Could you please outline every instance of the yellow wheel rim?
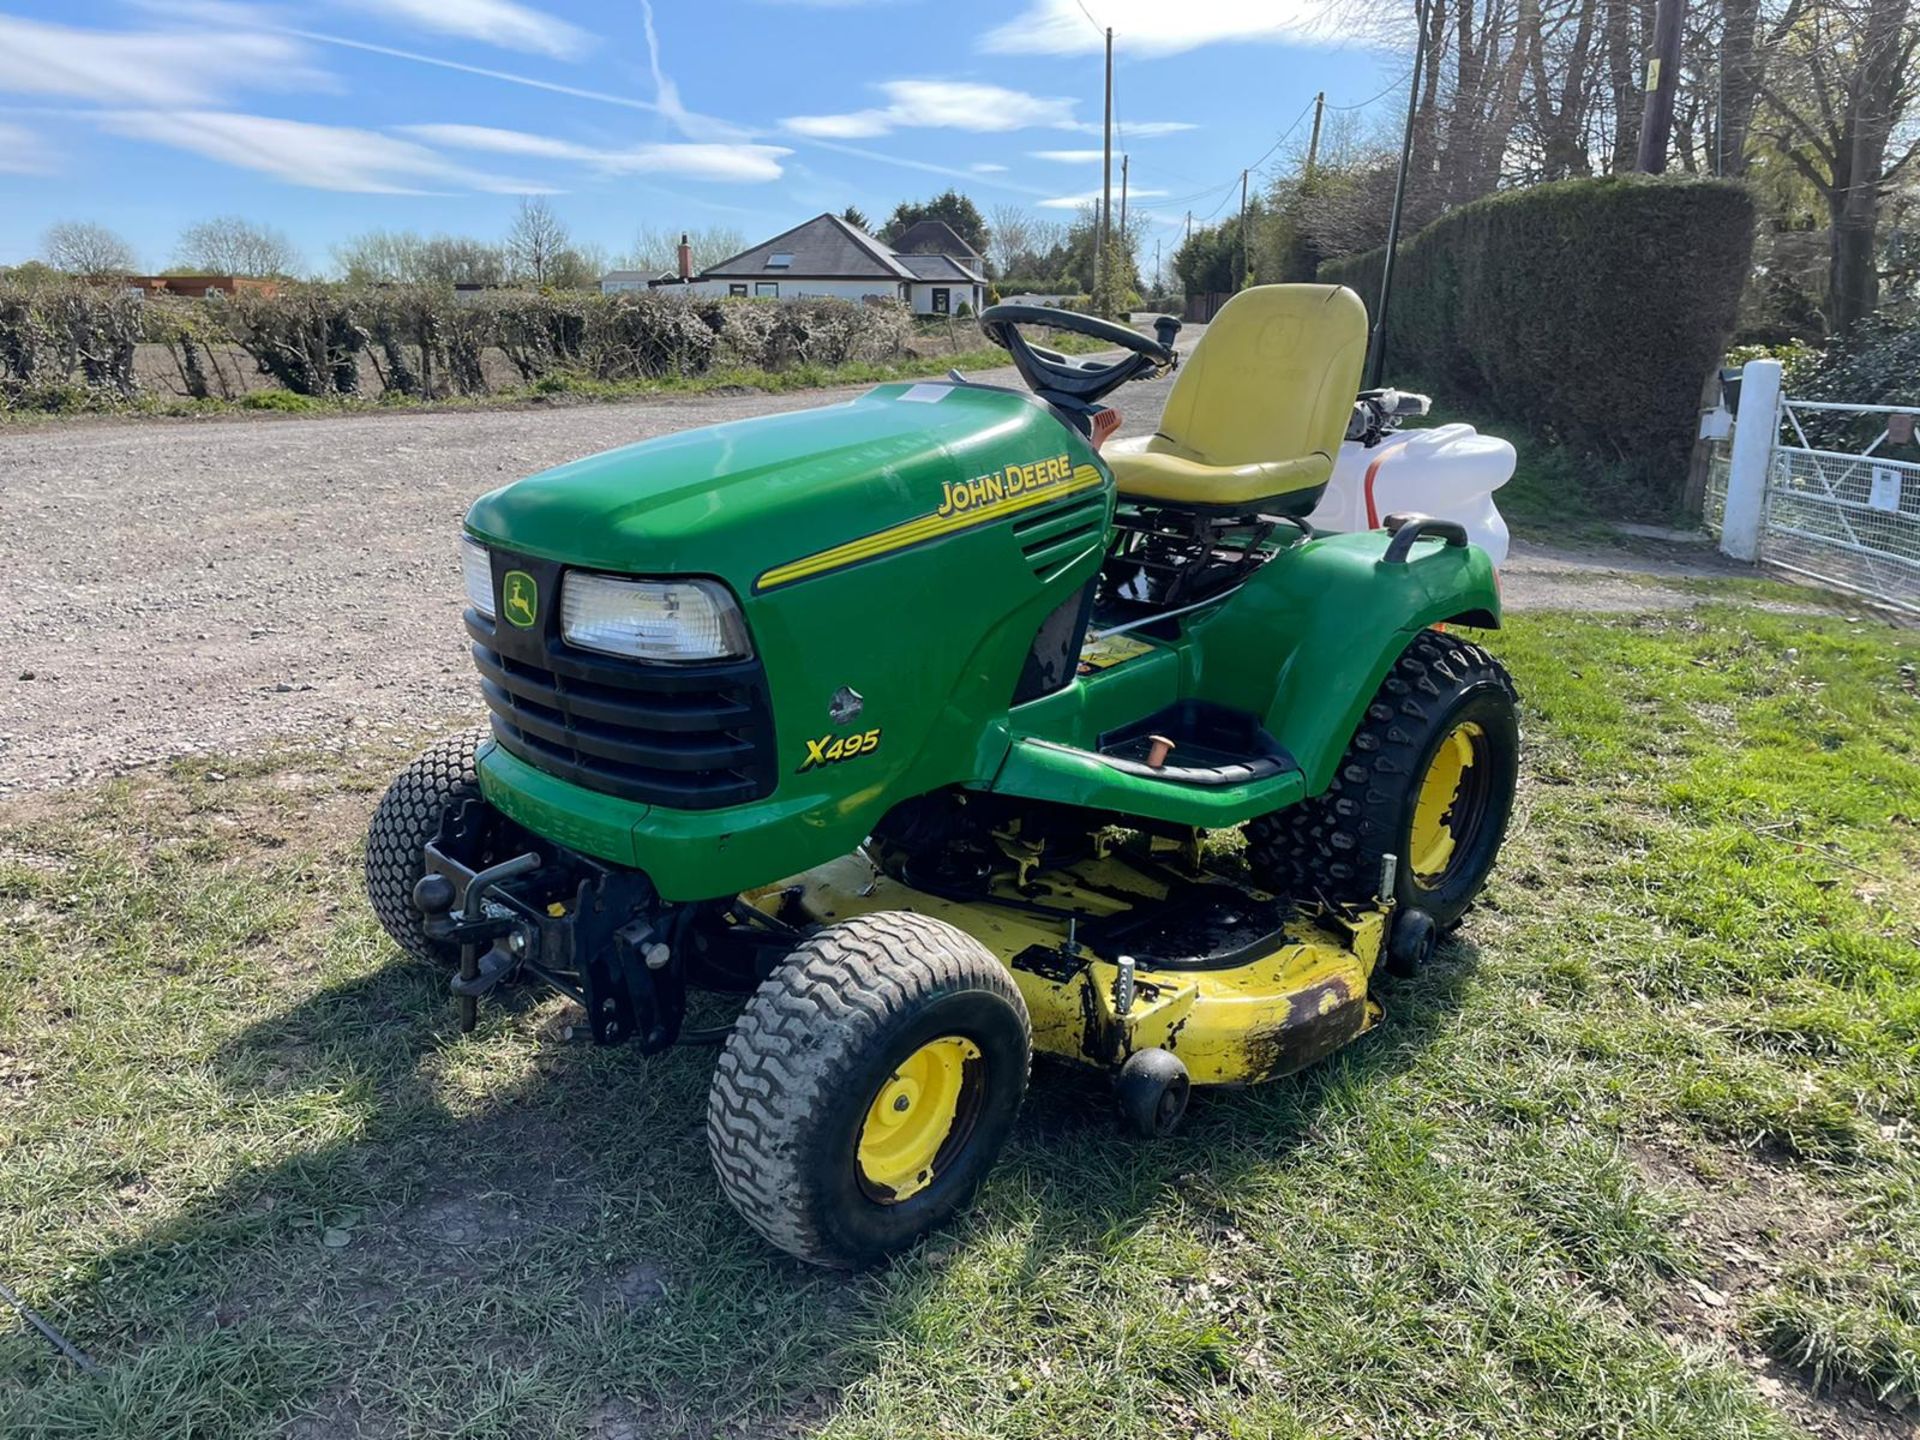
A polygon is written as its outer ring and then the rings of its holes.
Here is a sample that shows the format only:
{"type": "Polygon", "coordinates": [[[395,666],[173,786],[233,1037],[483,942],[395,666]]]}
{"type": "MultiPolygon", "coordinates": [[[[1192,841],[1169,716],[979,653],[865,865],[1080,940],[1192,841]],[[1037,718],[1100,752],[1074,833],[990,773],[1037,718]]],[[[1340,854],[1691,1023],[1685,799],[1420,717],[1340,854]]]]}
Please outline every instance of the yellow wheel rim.
{"type": "Polygon", "coordinates": [[[882,1085],[870,1107],[859,1136],[857,1162],[866,1185],[894,1204],[905,1200],[932,1183],[949,1142],[956,1137],[956,1123],[970,1083],[969,1067],[980,1060],[982,1051],[971,1041],[955,1035],[932,1040],[905,1058],[882,1085]]]}
{"type": "Polygon", "coordinates": [[[1457,833],[1459,802],[1470,780],[1484,733],[1477,723],[1465,722],[1451,729],[1436,749],[1420,785],[1411,828],[1408,859],[1416,880],[1432,882],[1445,873],[1463,836],[1457,833]]]}

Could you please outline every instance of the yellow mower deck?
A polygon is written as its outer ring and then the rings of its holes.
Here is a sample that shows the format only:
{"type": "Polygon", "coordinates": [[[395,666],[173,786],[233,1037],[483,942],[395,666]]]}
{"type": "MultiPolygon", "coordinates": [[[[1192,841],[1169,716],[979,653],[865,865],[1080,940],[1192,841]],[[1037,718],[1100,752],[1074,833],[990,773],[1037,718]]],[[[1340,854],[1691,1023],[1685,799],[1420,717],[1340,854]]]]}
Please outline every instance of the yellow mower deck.
{"type": "MultiPolygon", "coordinates": [[[[1386,933],[1387,910],[1373,909],[1342,913],[1297,906],[1275,941],[1218,966],[1135,969],[1132,1002],[1123,1006],[1121,955],[1098,954],[1090,944],[1071,951],[1065,918],[1033,909],[1033,876],[1024,894],[1010,878],[996,882],[989,899],[959,900],[910,888],[853,854],[743,898],[769,912],[796,903],[813,922],[829,923],[876,911],[912,911],[946,921],[977,939],[1007,966],[1029,1010],[1036,1050],[1103,1069],[1118,1066],[1136,1051],[1159,1046],[1181,1058],[1195,1085],[1245,1085],[1294,1071],[1330,1053],[1370,1028],[1380,1013],[1367,990],[1386,933]]],[[[1107,857],[1044,872],[1040,888],[1047,911],[1074,911],[1087,921],[1160,903],[1168,889],[1135,867],[1107,857]]]]}

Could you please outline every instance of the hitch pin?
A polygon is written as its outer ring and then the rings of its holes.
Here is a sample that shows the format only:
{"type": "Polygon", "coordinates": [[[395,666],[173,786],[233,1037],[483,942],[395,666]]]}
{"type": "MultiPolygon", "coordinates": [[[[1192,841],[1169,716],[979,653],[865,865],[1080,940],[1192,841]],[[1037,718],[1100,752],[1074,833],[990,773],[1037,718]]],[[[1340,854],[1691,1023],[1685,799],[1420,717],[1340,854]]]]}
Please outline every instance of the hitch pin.
{"type": "Polygon", "coordinates": [[[1397,881],[1398,856],[1390,852],[1382,855],[1379,885],[1379,898],[1382,909],[1390,908],[1394,905],[1397,881]]]}

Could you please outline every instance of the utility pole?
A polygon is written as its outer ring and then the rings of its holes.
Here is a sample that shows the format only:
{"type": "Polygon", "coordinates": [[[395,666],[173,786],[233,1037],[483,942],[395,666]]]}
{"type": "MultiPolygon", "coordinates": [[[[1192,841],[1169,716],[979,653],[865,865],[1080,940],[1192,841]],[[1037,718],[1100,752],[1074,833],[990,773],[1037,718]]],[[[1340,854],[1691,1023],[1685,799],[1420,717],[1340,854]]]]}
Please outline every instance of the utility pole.
{"type": "Polygon", "coordinates": [[[1397,254],[1397,245],[1405,198],[1415,124],[1417,118],[1426,45],[1425,0],[1416,0],[1415,13],[1417,31],[1416,50],[1410,81],[1408,109],[1385,245],[1380,291],[1370,338],[1366,385],[1370,388],[1380,388],[1386,360],[1387,318],[1397,254]]]}
{"type": "Polygon", "coordinates": [[[1100,222],[1097,228],[1094,274],[1096,290],[1099,285],[1110,229],[1112,192],[1111,181],[1113,61],[1113,32],[1111,26],[1105,29],[1105,115],[1103,131],[1103,186],[1100,222]]]}
{"type": "Polygon", "coordinates": [[[1157,293],[1165,288],[1162,280],[1161,239],[1156,235],[1156,243],[1153,275],[1154,277],[1154,287],[1157,293]]]}
{"type": "Polygon", "coordinates": [[[1122,178],[1119,235],[1123,250],[1127,244],[1128,184],[1130,155],[1122,154],[1122,178]]]}
{"type": "Polygon", "coordinates": [[[1304,178],[1310,182],[1315,168],[1322,130],[1322,124],[1325,105],[1325,96],[1323,91],[1316,94],[1314,117],[1311,133],[1308,155],[1306,159],[1304,178]]]}
{"type": "Polygon", "coordinates": [[[1685,5],[1684,0],[1659,0],[1655,15],[1652,53],[1648,59],[1644,82],[1645,96],[1635,169],[1642,173],[1660,174],[1665,172],[1680,70],[1680,54],[1685,5]]]}
{"type": "Polygon", "coordinates": [[[1249,277],[1249,240],[1247,220],[1248,186],[1249,171],[1243,168],[1240,213],[1240,230],[1242,241],[1242,260],[1239,283],[1236,289],[1244,289],[1249,277]]]}

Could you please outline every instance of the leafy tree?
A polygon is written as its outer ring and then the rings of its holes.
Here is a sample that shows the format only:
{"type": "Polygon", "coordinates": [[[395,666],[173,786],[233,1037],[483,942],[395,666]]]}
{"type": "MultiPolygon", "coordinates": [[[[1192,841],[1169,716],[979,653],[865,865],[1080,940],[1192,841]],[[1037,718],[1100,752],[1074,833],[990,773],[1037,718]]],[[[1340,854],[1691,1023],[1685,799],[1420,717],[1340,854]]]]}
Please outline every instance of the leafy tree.
{"type": "Polygon", "coordinates": [[[176,243],[174,265],[180,269],[204,274],[261,277],[284,277],[293,275],[302,265],[299,251],[282,231],[235,215],[224,215],[201,222],[184,230],[176,243]]]}
{"type": "Polygon", "coordinates": [[[57,223],[47,230],[42,241],[47,260],[54,269],[82,277],[124,277],[139,268],[132,246],[115,232],[94,222],[69,221],[57,223]]]}
{"type": "Polygon", "coordinates": [[[983,217],[972,200],[951,188],[925,202],[902,201],[896,206],[881,237],[890,244],[914,224],[930,219],[943,221],[973,249],[983,255],[987,252],[991,235],[983,217]]]}
{"type": "Polygon", "coordinates": [[[1173,266],[1187,295],[1230,292],[1235,289],[1240,257],[1240,226],[1236,215],[1232,220],[1208,227],[1197,228],[1175,253],[1173,266]]]}
{"type": "Polygon", "coordinates": [[[35,290],[65,281],[67,277],[65,273],[39,260],[30,260],[15,266],[0,266],[0,283],[22,290],[35,290]]]}
{"type": "Polygon", "coordinates": [[[871,223],[865,213],[855,205],[849,205],[841,214],[840,218],[853,227],[864,232],[871,232],[871,223]]]}

